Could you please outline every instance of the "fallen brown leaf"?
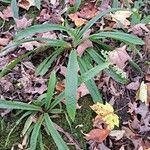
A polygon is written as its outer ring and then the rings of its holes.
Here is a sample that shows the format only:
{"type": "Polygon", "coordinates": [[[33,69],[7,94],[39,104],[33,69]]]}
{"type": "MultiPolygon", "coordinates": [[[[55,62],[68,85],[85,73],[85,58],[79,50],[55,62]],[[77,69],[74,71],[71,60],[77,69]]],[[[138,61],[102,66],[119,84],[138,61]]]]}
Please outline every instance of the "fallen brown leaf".
{"type": "Polygon", "coordinates": [[[125,65],[126,61],[131,59],[127,52],[126,51],[126,47],[127,49],[126,45],[123,46],[119,48],[116,48],[116,49],[110,52],[109,52],[108,56],[110,61],[112,64],[116,64],[120,69],[125,69],[123,68],[127,65],[126,64],[125,65]]]}
{"type": "Polygon", "coordinates": [[[32,22],[33,19],[29,19],[29,20],[25,17],[27,16],[23,16],[23,18],[21,19],[15,19],[17,29],[18,28],[19,29],[23,29],[29,26],[31,26],[32,22]]]}
{"type": "Polygon", "coordinates": [[[19,7],[20,7],[27,10],[32,6],[35,6],[35,4],[34,0],[19,0],[18,3],[19,7]]]}
{"type": "Polygon", "coordinates": [[[106,129],[95,129],[91,130],[88,134],[85,134],[86,141],[87,140],[93,140],[99,143],[103,142],[109,134],[110,132],[110,130],[106,129]]]}

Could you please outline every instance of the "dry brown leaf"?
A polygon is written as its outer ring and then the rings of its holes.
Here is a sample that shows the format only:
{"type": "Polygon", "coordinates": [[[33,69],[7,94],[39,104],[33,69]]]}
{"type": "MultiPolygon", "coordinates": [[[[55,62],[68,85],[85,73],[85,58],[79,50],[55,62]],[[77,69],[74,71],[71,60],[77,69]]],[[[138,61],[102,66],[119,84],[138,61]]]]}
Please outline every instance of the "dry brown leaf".
{"type": "Polygon", "coordinates": [[[35,41],[33,41],[29,42],[23,43],[21,47],[26,49],[27,50],[31,50],[35,48],[33,47],[39,47],[41,44],[39,42],[35,41]]]}
{"type": "Polygon", "coordinates": [[[115,140],[119,140],[122,139],[125,133],[125,131],[123,130],[112,130],[109,135],[116,138],[115,139],[115,140]]]}
{"type": "Polygon", "coordinates": [[[75,23],[76,27],[80,27],[85,24],[86,24],[87,20],[83,19],[84,18],[79,18],[78,15],[78,13],[73,13],[75,14],[69,14],[68,17],[75,23]]]}
{"type": "Polygon", "coordinates": [[[77,91],[78,95],[77,93],[77,100],[82,97],[88,94],[89,94],[89,92],[85,84],[81,84],[78,88],[77,91]]]}
{"type": "Polygon", "coordinates": [[[94,17],[98,12],[98,10],[95,5],[94,3],[89,3],[83,7],[79,13],[79,17],[86,19],[90,19],[94,17]]]}
{"type": "Polygon", "coordinates": [[[18,29],[23,29],[29,26],[31,26],[32,22],[33,19],[29,19],[29,20],[25,17],[27,16],[23,16],[23,18],[21,19],[15,19],[16,25],[18,29]]]}
{"type": "Polygon", "coordinates": [[[134,34],[138,36],[143,36],[144,34],[144,32],[142,31],[149,32],[149,30],[146,26],[145,24],[141,23],[139,24],[135,24],[137,25],[131,26],[131,27],[128,31],[128,32],[132,32],[134,34]]]}
{"type": "Polygon", "coordinates": [[[150,33],[146,36],[145,36],[144,40],[145,44],[143,50],[146,51],[150,51],[150,33]]]}
{"type": "Polygon", "coordinates": [[[6,46],[10,41],[10,39],[8,38],[0,38],[0,45],[2,46],[6,46]]]}
{"type": "Polygon", "coordinates": [[[86,40],[80,44],[77,48],[77,52],[80,57],[81,57],[85,50],[90,47],[93,47],[93,45],[91,41],[87,39],[88,40],[86,40]]]}
{"type": "Polygon", "coordinates": [[[126,18],[129,18],[131,16],[132,12],[130,11],[116,11],[113,15],[111,12],[110,16],[112,17],[112,21],[115,21],[118,28],[119,26],[120,28],[120,23],[125,27],[123,28],[128,28],[129,24],[130,26],[130,21],[126,18]]]}
{"type": "Polygon", "coordinates": [[[60,92],[64,91],[65,87],[65,84],[62,82],[57,82],[56,86],[56,90],[59,92],[60,92]]]}
{"type": "Polygon", "coordinates": [[[35,6],[35,4],[34,0],[19,0],[18,3],[19,7],[20,7],[27,10],[32,6],[35,6]]]}
{"type": "Polygon", "coordinates": [[[129,83],[126,87],[127,89],[132,90],[138,90],[138,89],[140,85],[139,80],[137,80],[137,81],[129,83]]]}
{"type": "Polygon", "coordinates": [[[91,130],[88,134],[85,134],[86,141],[87,140],[93,140],[99,143],[103,142],[103,139],[104,141],[109,134],[110,132],[110,130],[106,129],[95,129],[91,130]]]}
{"type": "Polygon", "coordinates": [[[125,69],[123,68],[127,65],[126,64],[125,65],[126,61],[131,59],[127,52],[126,51],[126,45],[123,46],[119,48],[116,48],[116,49],[110,52],[109,51],[108,58],[109,56],[109,60],[112,64],[116,64],[120,69],[125,69]]]}

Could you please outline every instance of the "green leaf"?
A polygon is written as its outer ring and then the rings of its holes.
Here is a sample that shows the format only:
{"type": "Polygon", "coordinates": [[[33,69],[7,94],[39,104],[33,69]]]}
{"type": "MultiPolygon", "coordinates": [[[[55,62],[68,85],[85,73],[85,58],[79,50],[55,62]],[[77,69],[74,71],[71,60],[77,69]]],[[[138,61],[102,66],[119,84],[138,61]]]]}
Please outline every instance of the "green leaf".
{"type": "Polygon", "coordinates": [[[76,98],[78,83],[78,68],[77,55],[75,50],[72,50],[69,57],[69,60],[67,68],[66,79],[65,90],[65,94],[66,106],[69,117],[74,121],[76,112],[76,98]]]}
{"type": "Polygon", "coordinates": [[[33,105],[34,104],[29,104],[21,102],[13,101],[4,100],[0,99],[0,108],[9,109],[17,109],[26,110],[37,111],[41,111],[41,107],[33,105]]]}
{"type": "Polygon", "coordinates": [[[4,67],[5,68],[1,70],[3,71],[0,72],[0,78],[1,78],[13,69],[22,59],[28,56],[32,53],[34,52],[30,51],[28,52],[25,54],[24,54],[12,61],[4,67]]]}
{"type": "Polygon", "coordinates": [[[43,142],[42,133],[43,132],[40,132],[39,137],[39,142],[40,150],[45,150],[43,142]]]}
{"type": "Polygon", "coordinates": [[[143,17],[143,20],[142,18],[141,23],[149,24],[150,22],[150,15],[143,17]]]}
{"type": "Polygon", "coordinates": [[[52,71],[50,77],[48,85],[47,96],[46,95],[45,106],[46,110],[48,110],[50,106],[52,98],[54,93],[56,82],[56,72],[54,71],[52,71]]]}
{"type": "Polygon", "coordinates": [[[119,3],[118,0],[113,0],[113,3],[112,8],[118,8],[119,3]]]}
{"type": "Polygon", "coordinates": [[[24,127],[22,131],[22,136],[24,136],[31,125],[32,123],[32,119],[33,115],[30,115],[27,119],[24,125],[24,127]]]}
{"type": "Polygon", "coordinates": [[[13,48],[18,46],[24,43],[33,41],[46,42],[42,44],[44,44],[52,47],[58,47],[69,48],[70,46],[68,43],[63,40],[54,39],[44,38],[28,38],[26,39],[22,39],[18,41],[14,41],[6,46],[7,47],[5,47],[1,50],[4,51],[10,48],[13,48]]]}
{"type": "Polygon", "coordinates": [[[5,146],[5,148],[8,144],[10,136],[15,129],[21,122],[24,118],[31,114],[33,112],[27,111],[29,112],[24,113],[16,122],[14,126],[10,131],[6,139],[5,146]]]}
{"type": "Polygon", "coordinates": [[[41,5],[41,0],[34,0],[35,5],[40,11],[41,5]]]}
{"type": "Polygon", "coordinates": [[[84,73],[80,76],[80,81],[79,79],[80,83],[85,82],[93,78],[94,77],[103,70],[109,67],[110,64],[106,62],[104,63],[102,63],[96,66],[84,73]]]}
{"type": "MultiPolygon", "coordinates": [[[[126,78],[122,78],[120,74],[117,74],[115,70],[110,66],[109,65],[109,69],[105,69],[104,71],[109,75],[116,81],[120,83],[124,84],[128,83],[128,80],[126,78]]],[[[93,59],[97,64],[100,64],[105,62],[104,58],[99,55],[96,51],[92,49],[88,49],[87,51],[88,53],[93,59]]]]}
{"type": "Polygon", "coordinates": [[[14,18],[19,19],[19,14],[18,16],[19,12],[19,9],[17,5],[17,1],[15,0],[11,0],[11,7],[13,15],[14,18]]]}
{"type": "Polygon", "coordinates": [[[57,57],[61,54],[64,49],[61,48],[55,51],[48,57],[37,67],[36,72],[37,75],[41,75],[41,76],[45,75],[45,74],[51,66],[54,61],[54,59],[55,61],[57,57]]]}
{"type": "Polygon", "coordinates": [[[57,30],[62,31],[66,31],[69,35],[74,36],[73,32],[71,31],[70,30],[70,29],[60,25],[52,24],[41,24],[39,25],[35,25],[25,29],[18,32],[14,38],[14,41],[20,40],[29,36],[33,35],[37,33],[41,33],[51,31],[57,30]]]}
{"type": "Polygon", "coordinates": [[[55,127],[48,114],[46,112],[44,115],[44,119],[48,130],[54,140],[54,141],[56,144],[58,148],[58,150],[69,150],[69,149],[66,144],[63,140],[59,133],[58,132],[55,128],[55,127]]]}
{"type": "Polygon", "coordinates": [[[79,37],[82,37],[85,32],[88,31],[88,30],[92,25],[96,23],[96,21],[97,21],[101,18],[107,14],[111,12],[120,11],[118,10],[123,10],[125,9],[117,8],[113,8],[109,9],[105,10],[107,11],[101,12],[98,14],[87,23],[82,29],[79,34],[79,37]]]}
{"type": "MultiPolygon", "coordinates": [[[[91,79],[86,82],[85,83],[89,91],[94,102],[94,103],[98,102],[102,103],[102,97],[93,79],[91,79]]],[[[91,70],[90,62],[85,60],[88,60],[86,58],[84,59],[78,58],[78,60],[80,68],[81,75],[82,77],[82,74],[89,70],[90,68],[91,70]]]]}
{"type": "Polygon", "coordinates": [[[95,40],[105,38],[110,38],[122,41],[129,43],[131,43],[137,45],[143,45],[144,43],[144,41],[137,37],[133,35],[121,32],[101,32],[96,34],[90,35],[89,39],[90,37],[91,41],[93,39],[95,40]]]}
{"type": "Polygon", "coordinates": [[[37,145],[38,137],[40,133],[40,129],[44,118],[42,114],[34,126],[31,136],[30,141],[30,148],[28,149],[32,150],[36,150],[37,145]]]}

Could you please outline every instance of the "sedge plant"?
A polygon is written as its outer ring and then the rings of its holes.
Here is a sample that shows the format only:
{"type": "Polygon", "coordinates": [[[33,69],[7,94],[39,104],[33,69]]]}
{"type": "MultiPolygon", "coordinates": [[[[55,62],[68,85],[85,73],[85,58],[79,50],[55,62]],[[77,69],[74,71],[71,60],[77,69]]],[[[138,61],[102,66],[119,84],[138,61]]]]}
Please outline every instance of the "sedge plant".
{"type": "MultiPolygon", "coordinates": [[[[72,121],[74,121],[76,112],[76,99],[77,89],[80,84],[84,82],[88,89],[94,102],[102,102],[102,97],[97,87],[93,78],[99,73],[103,70],[115,80],[120,83],[125,84],[128,82],[128,79],[117,69],[110,64],[108,60],[102,57],[98,50],[108,50],[106,49],[113,50],[109,46],[102,42],[104,39],[108,38],[123,42],[128,45],[136,47],[136,45],[142,45],[145,43],[141,39],[131,34],[126,33],[121,31],[97,31],[91,34],[87,37],[84,36],[87,31],[100,19],[108,13],[117,11],[123,9],[117,8],[112,8],[98,14],[93,18],[84,26],[81,28],[72,28],[68,25],[66,26],[54,24],[46,24],[34,25],[30,27],[20,31],[18,31],[13,40],[14,41],[3,49],[6,50],[9,48],[17,46],[25,42],[34,41],[38,41],[43,42],[43,44],[54,48],[54,51],[38,66],[36,70],[36,74],[42,76],[46,74],[50,69],[54,61],[61,55],[65,52],[68,52],[69,54],[67,66],[67,70],[65,87],[65,91],[61,93],[60,102],[64,97],[66,101],[66,106],[68,114],[72,121]],[[69,42],[64,39],[54,39],[30,37],[38,33],[42,33],[50,31],[56,31],[56,30],[61,32],[61,34],[67,34],[70,40],[69,42]],[[78,56],[76,50],[79,45],[87,39],[97,45],[94,48],[86,49],[81,57],[78,56]],[[78,68],[80,68],[80,77],[78,72],[78,68]],[[82,76],[84,79],[86,80],[82,80],[82,76]],[[93,65],[93,61],[95,62],[93,65]]],[[[37,51],[37,49],[33,50],[11,62],[0,72],[0,77],[4,76],[7,73],[19,62],[25,57],[26,57],[37,51]]]]}

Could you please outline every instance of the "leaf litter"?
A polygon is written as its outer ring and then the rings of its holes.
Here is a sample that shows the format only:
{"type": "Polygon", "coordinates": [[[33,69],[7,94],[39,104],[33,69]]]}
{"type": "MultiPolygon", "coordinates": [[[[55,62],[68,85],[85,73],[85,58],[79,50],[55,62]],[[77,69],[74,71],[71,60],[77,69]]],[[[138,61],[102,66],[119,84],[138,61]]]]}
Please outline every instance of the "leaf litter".
{"type": "MultiPolygon", "coordinates": [[[[148,69],[145,69],[146,64],[144,60],[149,61],[150,43],[149,28],[147,24],[141,23],[132,26],[131,20],[132,12],[128,11],[118,11],[115,13],[110,13],[107,17],[103,17],[103,21],[98,21],[92,30],[98,27],[101,29],[110,30],[123,27],[128,32],[143,38],[145,41],[145,46],[141,48],[141,52],[144,56],[143,60],[138,60],[139,64],[143,71],[145,76],[145,81],[143,75],[140,75],[136,72],[132,72],[128,62],[130,60],[137,60],[134,53],[132,53],[127,45],[117,44],[116,48],[108,53],[108,57],[110,62],[126,72],[131,81],[127,86],[120,85],[114,81],[104,73],[103,73],[95,80],[97,85],[101,90],[104,93],[103,96],[107,101],[104,106],[100,106],[101,110],[91,107],[97,113],[93,120],[93,129],[84,135],[89,146],[89,150],[104,150],[115,149],[122,150],[126,149],[130,150],[134,149],[141,150],[148,150],[150,146],[150,110],[149,106],[150,102],[150,82],[148,69]],[[124,118],[128,113],[128,117],[124,119],[124,118]],[[109,103],[113,104],[113,108],[109,103]]],[[[27,100],[26,102],[32,101],[34,99],[39,95],[43,93],[47,90],[47,77],[40,77],[35,75],[35,69],[34,62],[29,58],[18,65],[7,75],[0,80],[0,98],[15,99],[19,101],[27,100]]],[[[55,1],[51,1],[50,7],[44,2],[40,11],[35,18],[28,18],[24,13],[20,18],[15,20],[15,25],[10,26],[11,36],[6,32],[1,31],[0,40],[0,48],[2,48],[10,42],[17,29],[22,29],[32,25],[35,21],[39,23],[55,23],[60,24],[64,23],[64,16],[62,13],[62,7],[55,1]]],[[[80,27],[85,24],[98,13],[111,7],[112,2],[108,0],[106,1],[102,0],[100,5],[94,1],[85,3],[77,12],[66,15],[74,23],[76,27],[80,27]]],[[[28,42],[19,47],[16,51],[0,58],[0,70],[15,57],[40,45],[38,42],[28,42]]],[[[64,77],[66,76],[66,66],[62,59],[66,60],[69,55],[63,55],[57,63],[57,67],[61,70],[57,72],[64,77]]],[[[79,56],[82,57],[84,50],[95,45],[88,40],[85,40],[78,46],[77,51],[79,56]]],[[[11,7],[9,6],[0,12],[0,18],[6,22],[13,17],[11,7]]],[[[44,37],[52,39],[56,39],[60,36],[61,38],[61,33],[55,32],[46,32],[48,33],[38,34],[34,37],[44,37]]],[[[18,6],[26,10],[31,9],[30,7],[35,5],[33,0],[29,0],[24,1],[20,0],[18,6]]],[[[85,84],[78,87],[77,100],[90,93],[89,92],[85,84]]],[[[60,93],[65,89],[64,80],[57,83],[56,88],[57,92],[60,93]]],[[[4,116],[11,112],[11,110],[2,110],[1,115],[4,116]]],[[[59,128],[70,140],[73,140],[71,136],[66,132],[59,128]]],[[[119,6],[121,7],[126,6],[125,1],[119,1],[119,6]]],[[[115,44],[111,40],[109,40],[109,44],[115,44]]],[[[77,150],[80,146],[76,143],[75,143],[77,150]]],[[[74,2],[69,1],[70,5],[74,5],[74,2]]],[[[129,1],[130,5],[134,3],[134,1],[129,1]]],[[[146,5],[145,8],[147,10],[146,5]]],[[[45,58],[45,54],[43,54],[45,58]]]]}

